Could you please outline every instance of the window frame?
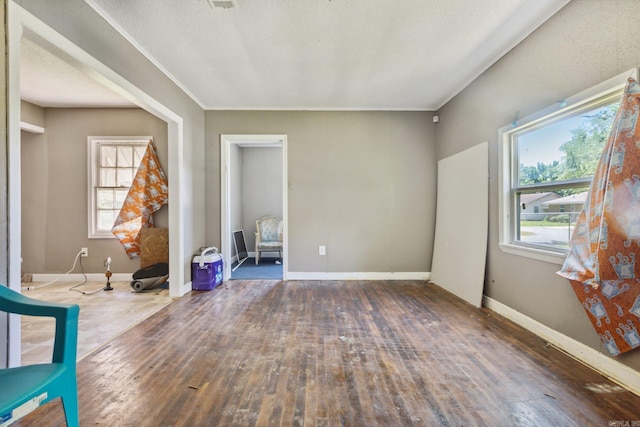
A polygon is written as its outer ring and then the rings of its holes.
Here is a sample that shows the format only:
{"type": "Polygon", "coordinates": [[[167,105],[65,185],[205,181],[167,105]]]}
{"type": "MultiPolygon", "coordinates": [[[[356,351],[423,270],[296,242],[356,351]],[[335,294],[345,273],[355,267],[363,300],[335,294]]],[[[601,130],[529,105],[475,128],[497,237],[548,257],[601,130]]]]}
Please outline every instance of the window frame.
{"type": "Polygon", "coordinates": [[[145,145],[153,141],[153,136],[87,136],[88,154],[88,208],[87,212],[88,220],[88,239],[115,239],[115,236],[109,231],[102,231],[97,229],[98,225],[97,189],[99,181],[98,172],[100,168],[99,161],[100,145],[145,145]]]}
{"type": "MultiPolygon", "coordinates": [[[[560,248],[543,247],[516,241],[516,233],[518,229],[518,208],[514,188],[538,188],[538,185],[526,186],[521,185],[517,182],[519,167],[515,147],[516,142],[513,136],[526,130],[544,127],[545,124],[552,124],[563,118],[575,115],[581,111],[597,107],[622,95],[624,88],[629,77],[638,80],[638,69],[634,68],[605,81],[575,95],[499,129],[498,133],[499,155],[499,201],[499,247],[504,252],[556,264],[562,265],[566,257],[567,251],[560,248]]],[[[581,184],[589,187],[592,177],[564,181],[546,186],[545,191],[554,188],[558,189],[581,184]]]]}

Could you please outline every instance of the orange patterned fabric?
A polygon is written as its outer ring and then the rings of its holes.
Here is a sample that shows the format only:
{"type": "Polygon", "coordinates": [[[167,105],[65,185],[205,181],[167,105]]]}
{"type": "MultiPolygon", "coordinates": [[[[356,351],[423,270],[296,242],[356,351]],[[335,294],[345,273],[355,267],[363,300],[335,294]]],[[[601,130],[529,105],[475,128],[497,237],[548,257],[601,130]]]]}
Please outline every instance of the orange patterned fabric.
{"type": "Polygon", "coordinates": [[[638,331],[640,324],[640,271],[635,260],[640,261],[640,128],[637,124],[640,107],[640,85],[631,78],[626,86],[621,105],[614,121],[610,135],[602,154],[586,201],[575,226],[571,241],[571,250],[559,274],[569,279],[572,287],[600,337],[604,347],[612,356],[624,353],[640,346],[638,331]]]}
{"type": "Polygon", "coordinates": [[[112,233],[119,239],[129,257],[133,258],[140,255],[140,229],[147,227],[153,227],[153,213],[168,203],[168,183],[164,173],[161,168],[153,144],[149,142],[145,154],[139,166],[128,194],[112,229],[112,233]]]}

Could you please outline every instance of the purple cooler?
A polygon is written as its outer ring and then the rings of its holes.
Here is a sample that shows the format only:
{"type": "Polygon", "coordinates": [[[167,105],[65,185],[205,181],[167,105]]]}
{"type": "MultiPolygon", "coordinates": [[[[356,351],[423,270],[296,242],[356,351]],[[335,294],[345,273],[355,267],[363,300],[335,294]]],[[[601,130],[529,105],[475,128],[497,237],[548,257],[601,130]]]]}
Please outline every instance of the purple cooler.
{"type": "Polygon", "coordinates": [[[209,247],[204,249],[200,255],[194,257],[192,264],[192,290],[202,290],[206,291],[214,289],[218,285],[222,283],[223,279],[223,271],[222,258],[216,247],[209,247]]]}

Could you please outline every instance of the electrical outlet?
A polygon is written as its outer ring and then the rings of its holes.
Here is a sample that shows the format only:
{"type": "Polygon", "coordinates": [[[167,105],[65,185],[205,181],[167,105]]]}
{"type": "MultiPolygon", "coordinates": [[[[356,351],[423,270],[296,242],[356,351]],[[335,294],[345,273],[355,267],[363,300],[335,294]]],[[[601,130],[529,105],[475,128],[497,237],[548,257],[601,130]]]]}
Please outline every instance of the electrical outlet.
{"type": "Polygon", "coordinates": [[[81,248],[81,256],[84,257],[88,257],[88,248],[84,247],[85,248],[81,248]]]}
{"type": "Polygon", "coordinates": [[[326,246],[319,246],[319,255],[321,256],[325,256],[326,254],[326,246]]]}

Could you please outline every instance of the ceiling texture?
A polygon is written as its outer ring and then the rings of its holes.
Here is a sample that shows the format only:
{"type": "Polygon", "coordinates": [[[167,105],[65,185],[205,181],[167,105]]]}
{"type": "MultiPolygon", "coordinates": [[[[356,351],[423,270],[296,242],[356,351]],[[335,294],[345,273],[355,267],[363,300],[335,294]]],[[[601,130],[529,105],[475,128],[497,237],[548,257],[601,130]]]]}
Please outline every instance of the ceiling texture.
{"type": "MultiPolygon", "coordinates": [[[[162,70],[203,108],[213,110],[402,110],[435,111],[565,5],[568,0],[199,0],[84,0],[162,70]]],[[[81,75],[74,75],[68,64],[57,64],[54,56],[23,43],[21,63],[21,88],[25,98],[39,105],[46,91],[45,81],[63,90],[59,102],[50,97],[46,106],[79,106],[82,101],[62,98],[79,91],[81,75]],[[34,76],[33,67],[57,71],[54,77],[34,76]],[[48,59],[47,66],[37,64],[48,59]]],[[[94,106],[116,106],[129,104],[102,87],[107,92],[93,97],[94,106]]],[[[81,93],[92,94],[86,86],[81,93]]]]}
{"type": "Polygon", "coordinates": [[[43,107],[105,107],[109,108],[120,107],[136,107],[131,102],[91,78],[77,67],[57,56],[52,52],[28,39],[23,37],[21,41],[20,60],[20,85],[21,99],[43,107]]]}

